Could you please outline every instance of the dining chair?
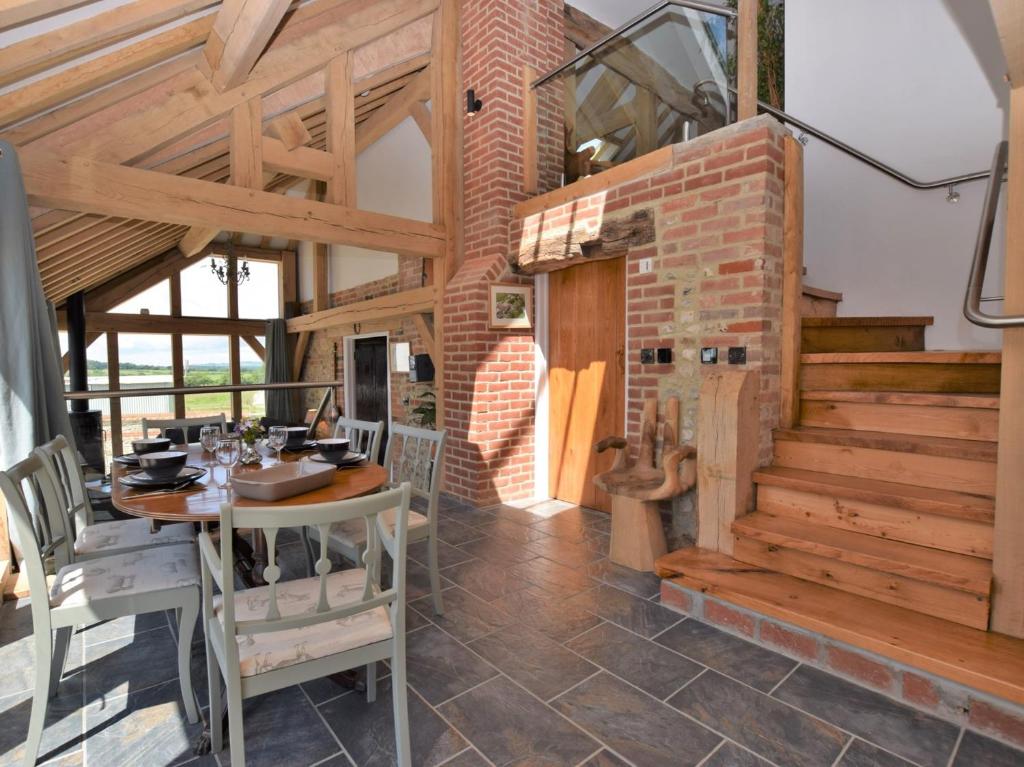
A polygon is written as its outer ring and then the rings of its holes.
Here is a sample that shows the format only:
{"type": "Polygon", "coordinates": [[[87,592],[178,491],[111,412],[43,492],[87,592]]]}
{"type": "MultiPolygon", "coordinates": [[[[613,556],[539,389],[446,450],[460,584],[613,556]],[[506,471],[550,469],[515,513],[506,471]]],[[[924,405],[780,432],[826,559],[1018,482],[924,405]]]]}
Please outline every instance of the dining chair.
{"type": "Polygon", "coordinates": [[[62,434],[32,451],[40,457],[49,473],[57,494],[56,515],[50,521],[50,528],[64,535],[71,545],[74,560],[87,560],[151,547],[195,542],[195,530],[191,523],[177,523],[162,525],[154,531],[152,521],[140,518],[123,519],[94,523],[93,512],[81,467],[75,450],[62,434]]]}
{"type": "Polygon", "coordinates": [[[56,695],[74,627],[98,621],[174,609],[178,618],[177,662],[181,694],[188,722],[198,722],[198,714],[191,684],[191,654],[192,636],[200,608],[200,577],[196,546],[189,544],[156,547],[75,563],[66,535],[50,526],[60,507],[57,489],[41,455],[35,453],[0,474],[0,491],[5,499],[15,538],[21,549],[28,580],[35,649],[35,681],[24,759],[26,767],[33,767],[37,758],[49,698],[56,695]],[[52,585],[48,585],[45,562],[52,557],[55,571],[52,585]]]}
{"type": "MultiPolygon", "coordinates": [[[[426,514],[410,509],[408,523],[410,544],[426,539],[428,543],[428,566],[435,613],[441,616],[443,609],[437,547],[438,508],[446,431],[417,428],[393,423],[385,456],[384,467],[388,474],[390,487],[407,481],[411,486],[412,496],[424,501],[426,514]]],[[[332,526],[330,533],[329,547],[354,562],[359,562],[367,542],[366,530],[357,522],[347,522],[332,526]]],[[[393,510],[384,516],[389,524],[394,525],[395,514],[393,510]]],[[[317,530],[309,529],[309,537],[317,538],[317,530]]],[[[311,559],[311,550],[307,548],[307,557],[311,559]]]]}
{"type": "Polygon", "coordinates": [[[335,425],[334,438],[349,438],[351,450],[365,454],[370,463],[377,463],[378,461],[384,426],[384,421],[372,422],[340,417],[335,425]]]}
{"type": "MultiPolygon", "coordinates": [[[[221,535],[219,553],[209,533],[198,535],[202,567],[202,606],[206,640],[211,712],[222,711],[221,677],[226,687],[231,766],[242,767],[245,763],[242,700],[357,667],[367,666],[367,700],[373,702],[376,696],[376,662],[389,659],[393,681],[392,692],[398,765],[411,767],[405,660],[405,588],[407,529],[405,513],[400,514],[397,526],[383,524],[380,517],[391,509],[408,510],[411,487],[405,485],[383,493],[342,501],[301,506],[235,507],[228,503],[221,505],[221,530],[250,528],[265,537],[269,563],[263,575],[268,585],[236,591],[233,575],[233,536],[221,535]],[[317,576],[280,582],[281,568],[275,556],[278,531],[298,525],[311,526],[321,530],[320,556],[316,563],[317,576]],[[363,568],[332,572],[325,535],[332,525],[350,522],[364,525],[369,534],[363,568]],[[392,578],[390,588],[381,590],[381,548],[392,560],[392,578]]],[[[221,716],[210,716],[212,751],[219,752],[223,747],[221,716]]]]}
{"type": "MultiPolygon", "coordinates": [[[[199,430],[204,426],[220,426],[222,434],[227,432],[227,422],[224,412],[218,415],[201,417],[166,419],[151,419],[143,418],[141,422],[143,437],[148,439],[150,430],[155,430],[158,437],[168,437],[167,431],[180,432],[183,439],[175,444],[184,444],[199,440],[199,430]],[[194,433],[195,439],[190,438],[194,433]]],[[[178,434],[173,434],[172,440],[178,434]]]]}

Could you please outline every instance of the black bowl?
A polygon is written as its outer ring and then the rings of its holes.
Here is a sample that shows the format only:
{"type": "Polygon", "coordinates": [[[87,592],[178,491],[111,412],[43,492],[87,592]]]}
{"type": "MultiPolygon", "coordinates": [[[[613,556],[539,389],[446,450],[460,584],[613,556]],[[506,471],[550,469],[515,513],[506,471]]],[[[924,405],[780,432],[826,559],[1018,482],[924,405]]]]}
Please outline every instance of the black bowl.
{"type": "Polygon", "coordinates": [[[338,465],[342,462],[349,453],[350,443],[350,439],[340,438],[318,439],[317,444],[319,452],[326,461],[338,465]]]}
{"type": "Polygon", "coordinates": [[[133,451],[137,455],[141,455],[150,453],[167,451],[171,447],[172,443],[170,439],[163,437],[157,437],[135,440],[131,443],[133,451]]]}
{"type": "Polygon", "coordinates": [[[308,428],[304,426],[298,427],[287,427],[287,433],[288,435],[286,447],[292,449],[301,448],[305,443],[307,438],[308,428]]]}
{"type": "Polygon", "coordinates": [[[163,451],[139,455],[139,465],[147,474],[155,479],[163,481],[169,481],[177,477],[181,470],[185,466],[188,456],[188,452],[178,451],[163,451]]]}

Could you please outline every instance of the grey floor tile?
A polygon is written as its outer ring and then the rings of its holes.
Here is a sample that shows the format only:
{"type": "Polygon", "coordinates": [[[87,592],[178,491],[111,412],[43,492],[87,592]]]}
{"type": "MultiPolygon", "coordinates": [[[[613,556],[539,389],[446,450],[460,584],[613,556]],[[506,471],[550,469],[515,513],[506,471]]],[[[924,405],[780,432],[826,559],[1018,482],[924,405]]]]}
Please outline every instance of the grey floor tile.
{"type": "MultiPolygon", "coordinates": [[[[912,763],[870,744],[855,738],[840,760],[837,767],[913,767],[912,763]]],[[[988,763],[981,761],[969,763],[980,766],[988,763]]]]}
{"type": "Polygon", "coordinates": [[[705,665],[765,692],[771,691],[798,663],[784,656],[695,620],[689,618],[658,636],[656,641],[705,665]]]}
{"type": "Polygon", "coordinates": [[[616,564],[606,559],[601,559],[588,566],[587,571],[591,577],[608,585],[622,589],[647,600],[660,592],[661,579],[653,573],[641,572],[616,564]]]}
{"type": "Polygon", "coordinates": [[[486,601],[493,601],[507,595],[526,588],[532,585],[520,575],[512,572],[510,567],[505,567],[481,560],[474,560],[446,570],[443,576],[468,591],[486,601]]]}
{"type": "Polygon", "coordinates": [[[454,546],[458,546],[473,540],[478,539],[484,535],[479,529],[473,526],[464,524],[450,517],[443,516],[439,516],[438,523],[438,539],[454,546]]]}
{"type": "Polygon", "coordinates": [[[546,536],[528,543],[524,546],[524,550],[576,569],[585,569],[588,565],[602,558],[601,553],[591,548],[585,543],[577,543],[553,536],[546,536]]]}
{"type": "Polygon", "coordinates": [[[429,620],[434,617],[432,597],[424,597],[423,599],[430,600],[430,607],[425,609],[423,614],[413,609],[407,602],[406,609],[406,627],[407,631],[413,631],[428,625],[433,621],[429,620]]]}
{"type": "Polygon", "coordinates": [[[570,603],[563,599],[552,595],[535,587],[532,587],[512,593],[492,603],[515,617],[519,623],[543,634],[557,641],[563,642],[600,624],[602,619],[584,608],[570,603]]]}
{"type": "MultiPolygon", "coordinates": [[[[437,541],[439,570],[473,559],[473,555],[457,547],[440,540],[437,541]]],[[[429,541],[422,540],[408,546],[408,556],[425,567],[429,566],[429,541]]]]}
{"type": "MultiPolygon", "coordinates": [[[[407,560],[406,575],[406,600],[411,601],[432,593],[428,568],[415,561],[407,560]]],[[[440,574],[441,588],[447,588],[453,584],[447,579],[446,572],[440,574]]]]}
{"type": "Polygon", "coordinates": [[[444,519],[449,519],[470,527],[475,527],[478,525],[494,521],[497,517],[490,511],[463,504],[459,504],[452,506],[448,506],[442,501],[439,505],[439,520],[444,519]]]}
{"type": "MultiPolygon", "coordinates": [[[[351,688],[338,683],[329,676],[316,679],[301,683],[300,687],[314,704],[318,706],[325,702],[354,692],[351,688]]],[[[378,675],[386,673],[386,669],[378,665],[378,675]]]]}
{"type": "MultiPolygon", "coordinates": [[[[279,767],[283,765],[310,765],[334,755],[338,750],[336,740],[297,685],[246,700],[243,704],[243,727],[245,735],[246,767],[279,767]]],[[[226,741],[225,751],[218,756],[223,765],[230,764],[230,742],[226,741]]]]}
{"type": "Polygon", "coordinates": [[[590,527],[587,530],[583,544],[584,545],[602,556],[607,557],[610,551],[610,535],[590,527]]]}
{"type": "Polygon", "coordinates": [[[503,520],[525,526],[528,526],[544,518],[528,510],[515,506],[504,504],[494,506],[486,508],[483,510],[493,515],[496,519],[503,520]]]}
{"type": "Polygon", "coordinates": [[[534,697],[504,677],[498,677],[444,704],[439,711],[491,761],[499,765],[514,764],[535,767],[548,767],[577,764],[599,749],[599,744],[534,697]]]}
{"type": "Polygon", "coordinates": [[[459,548],[469,556],[482,560],[492,567],[522,563],[534,559],[536,554],[522,545],[498,537],[487,536],[462,544],[459,548]]]}
{"type": "Polygon", "coordinates": [[[629,767],[628,763],[609,751],[604,749],[586,761],[582,767],[629,767]]]}
{"type": "MultiPolygon", "coordinates": [[[[83,675],[81,671],[65,677],[61,684],[56,697],[48,701],[47,712],[37,763],[58,760],[67,765],[82,763],[81,751],[83,740],[82,714],[83,700],[83,675]]],[[[28,731],[31,709],[32,695],[30,691],[14,695],[4,696],[0,701],[0,721],[4,722],[0,730],[0,765],[22,767],[24,755],[24,741],[28,731]]]]}
{"type": "Polygon", "coordinates": [[[676,653],[613,624],[606,623],[569,641],[566,646],[619,677],[640,688],[659,699],[665,699],[700,673],[704,667],[681,656],[676,653]]]}
{"type": "Polygon", "coordinates": [[[150,630],[168,627],[166,612],[156,612],[135,616],[127,616],[114,620],[94,624],[80,630],[86,644],[89,645],[130,636],[150,630]]]}
{"type": "Polygon", "coordinates": [[[595,666],[546,636],[518,625],[514,625],[471,643],[468,646],[515,681],[543,700],[548,700],[600,670],[595,666]]]}
{"type": "Polygon", "coordinates": [[[166,683],[124,696],[104,699],[90,703],[86,711],[85,730],[90,735],[85,745],[85,757],[88,764],[148,767],[154,765],[174,765],[193,759],[192,747],[202,728],[202,723],[188,725],[182,705],[177,681],[166,683]]]}
{"type": "Polygon", "coordinates": [[[953,767],[1021,767],[1024,763],[1024,752],[1013,749],[1003,744],[969,730],[964,733],[953,767]]]}
{"type": "MultiPolygon", "coordinates": [[[[322,705],[319,710],[346,750],[359,767],[389,767],[395,763],[396,748],[391,681],[390,677],[378,683],[377,700],[373,703],[368,703],[364,694],[350,695],[322,705]]],[[[412,764],[424,767],[439,765],[468,746],[464,739],[442,719],[413,691],[407,694],[412,764]]]]}
{"type": "Polygon", "coordinates": [[[411,607],[417,612],[426,617],[462,642],[468,642],[491,633],[513,622],[513,617],[492,604],[456,586],[443,591],[444,614],[440,616],[434,615],[433,598],[428,596],[412,602],[411,607]]]}
{"type": "Polygon", "coordinates": [[[701,767],[772,767],[771,763],[733,743],[726,741],[701,767]]]}
{"type": "Polygon", "coordinates": [[[589,591],[576,595],[568,601],[569,605],[580,607],[643,636],[650,638],[682,620],[682,616],[660,605],[605,585],[599,585],[589,591]]]}
{"type": "Polygon", "coordinates": [[[942,767],[946,765],[958,737],[958,727],[907,706],[899,704],[882,695],[813,668],[802,666],[780,686],[774,695],[848,731],[925,767],[942,767]]]}
{"type": "Polygon", "coordinates": [[[549,537],[544,532],[523,524],[499,518],[493,522],[480,525],[477,529],[492,537],[522,545],[532,541],[541,540],[549,537]]]}
{"type": "Polygon", "coordinates": [[[431,704],[436,705],[496,675],[496,670],[453,638],[435,626],[430,626],[410,634],[407,638],[407,671],[409,683],[431,704]]]}
{"type": "Polygon", "coordinates": [[[87,665],[86,680],[86,694],[89,701],[113,695],[122,695],[177,678],[177,645],[170,629],[149,631],[133,636],[124,637],[95,645],[86,645],[85,652],[87,665]]]}
{"type": "Polygon", "coordinates": [[[514,576],[519,577],[533,585],[556,596],[568,597],[590,589],[595,582],[582,572],[542,557],[538,557],[525,563],[510,567],[509,572],[514,576]]]}
{"type": "Polygon", "coordinates": [[[720,737],[681,715],[675,710],[605,673],[601,673],[554,700],[551,705],[637,767],[652,767],[696,765],[721,741],[720,737]]]}
{"type": "Polygon", "coordinates": [[[532,527],[549,535],[558,537],[571,542],[581,543],[587,540],[590,529],[579,517],[569,514],[554,516],[535,522],[532,527]]]}
{"type": "Polygon", "coordinates": [[[769,760],[792,767],[816,767],[832,764],[849,738],[846,734],[796,709],[713,671],[708,671],[670,699],[669,703],[713,729],[769,760]]]}
{"type": "Polygon", "coordinates": [[[488,762],[476,751],[472,749],[467,749],[444,764],[444,767],[489,767],[488,762]]]}

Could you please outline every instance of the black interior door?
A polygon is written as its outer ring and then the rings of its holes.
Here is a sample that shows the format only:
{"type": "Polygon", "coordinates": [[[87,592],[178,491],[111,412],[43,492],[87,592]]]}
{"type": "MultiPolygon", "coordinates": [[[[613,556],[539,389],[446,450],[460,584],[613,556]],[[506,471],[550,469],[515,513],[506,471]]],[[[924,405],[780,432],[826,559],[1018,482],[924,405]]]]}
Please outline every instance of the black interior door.
{"type": "Polygon", "coordinates": [[[383,421],[385,425],[378,461],[383,462],[387,444],[388,434],[388,345],[386,336],[368,338],[356,339],[354,345],[354,390],[355,418],[368,421],[383,421]]]}

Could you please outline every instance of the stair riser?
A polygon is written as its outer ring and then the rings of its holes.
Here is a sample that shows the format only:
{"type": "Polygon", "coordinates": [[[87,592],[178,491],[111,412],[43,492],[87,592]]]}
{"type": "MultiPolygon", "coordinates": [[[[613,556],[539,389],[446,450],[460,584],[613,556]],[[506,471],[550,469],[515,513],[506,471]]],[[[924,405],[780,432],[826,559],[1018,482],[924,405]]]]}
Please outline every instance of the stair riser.
{"type": "Polygon", "coordinates": [[[987,496],[995,496],[995,463],[939,456],[924,455],[867,448],[800,442],[789,440],[776,440],[774,448],[775,463],[780,466],[871,479],[884,479],[888,481],[987,496]]]}
{"type": "Polygon", "coordinates": [[[818,524],[849,531],[988,559],[992,557],[992,526],[983,523],[915,512],[822,494],[811,493],[775,486],[759,485],[757,489],[757,509],[782,517],[818,524]]]}
{"type": "Polygon", "coordinates": [[[997,394],[1000,386],[1000,366],[996,364],[929,363],[822,363],[801,365],[801,388],[808,391],[846,390],[997,394]]]}
{"type": "Polygon", "coordinates": [[[921,326],[883,326],[877,327],[865,326],[863,327],[803,327],[801,334],[801,353],[862,352],[925,351],[925,328],[921,326]]]}
{"type": "Polygon", "coordinates": [[[995,442],[998,438],[998,411],[989,409],[886,404],[809,400],[801,402],[801,425],[806,426],[885,432],[900,434],[942,437],[995,442]]]}
{"type": "Polygon", "coordinates": [[[737,535],[734,542],[734,557],[739,560],[810,581],[979,629],[986,629],[988,624],[989,600],[964,592],[876,571],[801,551],[777,546],[737,535]]]}

